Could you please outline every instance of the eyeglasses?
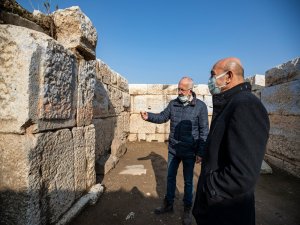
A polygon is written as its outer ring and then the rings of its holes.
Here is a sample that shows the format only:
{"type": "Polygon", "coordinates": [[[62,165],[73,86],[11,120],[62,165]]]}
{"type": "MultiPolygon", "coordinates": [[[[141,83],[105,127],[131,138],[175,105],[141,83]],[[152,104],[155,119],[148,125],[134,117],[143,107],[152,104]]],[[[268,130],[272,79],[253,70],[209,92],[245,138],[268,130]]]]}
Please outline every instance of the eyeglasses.
{"type": "Polygon", "coordinates": [[[178,93],[179,92],[183,92],[191,90],[192,89],[187,89],[177,88],[178,93]]]}

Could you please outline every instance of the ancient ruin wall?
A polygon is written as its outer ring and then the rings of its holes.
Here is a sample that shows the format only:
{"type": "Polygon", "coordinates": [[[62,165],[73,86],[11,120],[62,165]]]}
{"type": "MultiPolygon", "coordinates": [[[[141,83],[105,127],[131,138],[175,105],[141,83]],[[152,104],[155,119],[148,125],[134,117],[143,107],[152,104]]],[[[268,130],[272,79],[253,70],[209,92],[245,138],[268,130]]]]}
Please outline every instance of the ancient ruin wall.
{"type": "Polygon", "coordinates": [[[97,34],[91,22],[81,11],[77,6],[54,13],[54,21],[57,26],[58,41],[42,32],[18,26],[6,24],[0,25],[0,109],[0,198],[1,224],[52,224],[57,222],[74,204],[86,192],[96,183],[96,172],[105,173],[112,168],[126,150],[125,142],[129,131],[129,114],[130,100],[127,80],[112,70],[102,60],[92,60],[97,42],[97,34]],[[67,30],[76,28],[76,32],[68,32],[68,36],[64,35],[67,30]]]}
{"type": "MultiPolygon", "coordinates": [[[[149,84],[129,84],[129,90],[131,101],[130,124],[130,133],[128,139],[130,141],[142,141],[153,142],[151,141],[163,142],[168,140],[169,132],[169,122],[161,124],[150,123],[141,119],[140,111],[147,111],[151,112],[158,113],[165,109],[170,101],[177,97],[177,85],[149,84]]],[[[197,98],[205,102],[207,106],[209,115],[209,122],[212,114],[212,99],[208,89],[207,85],[195,85],[194,90],[196,94],[197,98]]]]}
{"type": "Polygon", "coordinates": [[[261,99],[268,112],[271,126],[270,129],[270,135],[266,155],[266,160],[272,164],[300,178],[300,58],[296,58],[271,69],[266,72],[266,86],[261,93],[261,99]]]}

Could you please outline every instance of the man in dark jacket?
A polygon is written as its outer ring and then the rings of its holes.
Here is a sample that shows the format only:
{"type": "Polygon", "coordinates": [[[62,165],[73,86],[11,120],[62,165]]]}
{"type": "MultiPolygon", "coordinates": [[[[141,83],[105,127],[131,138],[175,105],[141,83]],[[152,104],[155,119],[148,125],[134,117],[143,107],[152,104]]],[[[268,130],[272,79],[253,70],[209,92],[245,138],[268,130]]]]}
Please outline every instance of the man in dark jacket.
{"type": "Polygon", "coordinates": [[[256,182],[259,176],[260,170],[266,147],[269,131],[269,121],[267,112],[260,100],[251,93],[251,88],[250,84],[244,82],[244,72],[239,59],[235,58],[227,58],[219,61],[214,65],[211,71],[211,77],[209,81],[209,88],[213,97],[213,115],[212,122],[206,144],[204,156],[202,162],[201,174],[198,182],[196,198],[193,209],[193,213],[198,225],[255,225],[255,210],[254,191],[256,182]]]}
{"type": "Polygon", "coordinates": [[[197,99],[195,93],[192,91],[193,83],[192,79],[188,77],[183,77],[178,84],[178,98],[170,102],[165,110],[160,113],[156,114],[148,112],[141,112],[141,115],[144,120],[155,123],[163,123],[171,120],[168,150],[168,166],[167,189],[163,206],[155,209],[155,214],[160,214],[173,211],[173,204],[175,195],[177,171],[181,160],[183,164],[184,184],[184,197],[183,199],[184,205],[183,224],[191,224],[191,210],[193,198],[193,175],[195,160],[198,164],[201,160],[206,139],[208,132],[208,118],[207,107],[201,100],[197,99]]]}

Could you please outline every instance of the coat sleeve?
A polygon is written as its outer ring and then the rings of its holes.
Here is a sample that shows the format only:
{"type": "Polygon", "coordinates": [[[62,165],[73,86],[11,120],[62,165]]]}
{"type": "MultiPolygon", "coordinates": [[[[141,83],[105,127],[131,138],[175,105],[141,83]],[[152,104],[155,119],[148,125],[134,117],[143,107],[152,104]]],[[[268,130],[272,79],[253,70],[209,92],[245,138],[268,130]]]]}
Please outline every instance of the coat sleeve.
{"type": "Polygon", "coordinates": [[[225,156],[226,154],[228,164],[214,171],[210,171],[206,174],[205,181],[204,190],[206,193],[209,205],[221,201],[224,199],[230,199],[254,190],[255,184],[259,175],[262,162],[264,155],[269,133],[269,121],[267,113],[265,109],[261,104],[253,103],[244,103],[244,102],[237,105],[233,113],[229,122],[228,128],[225,132],[220,151],[225,150],[225,156]]]}
{"type": "Polygon", "coordinates": [[[170,118],[171,114],[171,104],[169,103],[167,107],[168,108],[165,108],[162,112],[155,114],[157,113],[154,113],[148,112],[148,117],[147,121],[154,123],[160,124],[163,123],[167,122],[170,118]]]}
{"type": "Polygon", "coordinates": [[[196,155],[203,157],[204,153],[205,144],[207,136],[209,131],[208,122],[208,113],[206,105],[204,104],[201,109],[200,113],[199,114],[198,126],[199,132],[199,147],[197,153],[196,151],[196,155]]]}

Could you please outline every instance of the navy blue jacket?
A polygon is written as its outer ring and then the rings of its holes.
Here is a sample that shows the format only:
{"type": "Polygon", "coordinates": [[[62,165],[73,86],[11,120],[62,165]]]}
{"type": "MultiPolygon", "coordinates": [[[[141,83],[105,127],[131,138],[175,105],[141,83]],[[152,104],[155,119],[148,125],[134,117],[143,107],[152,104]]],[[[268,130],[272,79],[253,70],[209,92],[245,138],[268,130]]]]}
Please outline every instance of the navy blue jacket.
{"type": "Polygon", "coordinates": [[[258,98],[251,93],[251,85],[248,83],[242,83],[222,93],[213,96],[213,118],[206,144],[204,156],[202,162],[201,174],[198,182],[197,193],[194,205],[193,214],[198,224],[205,225],[255,225],[255,210],[254,191],[256,182],[258,178],[267,143],[270,126],[267,111],[258,98]]]}
{"type": "Polygon", "coordinates": [[[196,98],[195,92],[193,95],[193,99],[188,105],[184,106],[182,102],[177,98],[173,100],[168,104],[167,108],[160,113],[156,114],[148,112],[148,119],[147,121],[155,123],[164,123],[170,120],[170,126],[169,143],[168,150],[175,155],[180,156],[193,156],[197,155],[202,156],[204,152],[205,141],[208,134],[208,115],[207,108],[204,102],[196,98]]]}

